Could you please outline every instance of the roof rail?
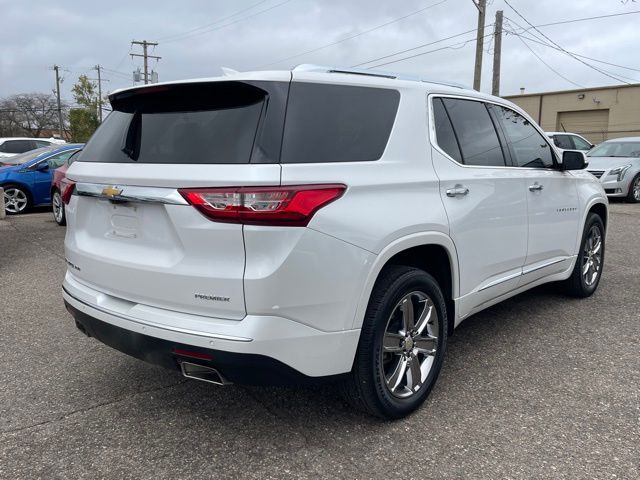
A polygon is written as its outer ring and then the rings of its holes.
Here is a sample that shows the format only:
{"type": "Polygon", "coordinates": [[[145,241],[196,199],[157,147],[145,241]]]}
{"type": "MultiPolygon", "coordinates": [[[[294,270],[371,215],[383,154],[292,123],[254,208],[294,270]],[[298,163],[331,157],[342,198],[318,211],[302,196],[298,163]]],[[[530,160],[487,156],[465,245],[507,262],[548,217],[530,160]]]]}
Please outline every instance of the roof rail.
{"type": "Polygon", "coordinates": [[[430,79],[420,78],[420,77],[392,72],[365,69],[353,68],[333,67],[310,64],[302,64],[294,67],[293,71],[323,72],[324,73],[338,73],[368,76],[409,81],[432,83],[459,88],[470,88],[467,86],[456,83],[430,79]]]}

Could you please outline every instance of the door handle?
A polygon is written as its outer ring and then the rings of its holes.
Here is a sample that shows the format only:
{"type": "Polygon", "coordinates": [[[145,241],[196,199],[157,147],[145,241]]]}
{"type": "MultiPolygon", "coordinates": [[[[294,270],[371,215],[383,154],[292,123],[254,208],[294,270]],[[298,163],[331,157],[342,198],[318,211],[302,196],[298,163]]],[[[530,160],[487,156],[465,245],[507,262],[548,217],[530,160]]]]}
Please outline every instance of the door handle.
{"type": "Polygon", "coordinates": [[[469,189],[460,184],[456,184],[453,188],[449,189],[446,190],[446,195],[449,197],[456,197],[465,196],[469,193],[469,189]]]}
{"type": "Polygon", "coordinates": [[[540,184],[537,182],[533,183],[535,184],[529,186],[529,190],[532,192],[537,191],[542,191],[544,187],[540,184]]]}

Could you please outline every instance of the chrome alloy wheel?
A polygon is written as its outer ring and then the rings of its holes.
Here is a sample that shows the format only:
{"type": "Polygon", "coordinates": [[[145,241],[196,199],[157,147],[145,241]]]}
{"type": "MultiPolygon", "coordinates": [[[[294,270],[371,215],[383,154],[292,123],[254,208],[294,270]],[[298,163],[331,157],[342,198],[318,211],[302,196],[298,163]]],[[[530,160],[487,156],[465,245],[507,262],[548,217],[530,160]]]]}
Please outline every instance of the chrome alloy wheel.
{"type": "Polygon", "coordinates": [[[603,246],[602,241],[602,235],[600,229],[597,225],[592,225],[590,229],[584,245],[582,260],[582,274],[586,285],[591,286],[596,282],[602,266],[602,250],[603,246]]]}
{"type": "Polygon", "coordinates": [[[640,202],[640,176],[638,176],[634,182],[631,187],[633,192],[633,196],[635,200],[640,202]]]}
{"type": "Polygon", "coordinates": [[[61,222],[64,214],[64,206],[59,192],[55,191],[53,195],[52,201],[52,205],[54,218],[58,224],[61,222]]]}
{"type": "Polygon", "coordinates": [[[387,388],[392,395],[399,398],[407,398],[418,392],[426,380],[433,365],[437,349],[438,335],[438,315],[434,303],[428,295],[419,291],[414,291],[404,296],[394,308],[387,322],[384,334],[381,352],[381,364],[387,388]]]}
{"type": "Polygon", "coordinates": [[[5,210],[10,213],[19,213],[23,211],[26,207],[28,203],[28,199],[25,193],[21,190],[15,187],[9,187],[4,190],[5,210]]]}

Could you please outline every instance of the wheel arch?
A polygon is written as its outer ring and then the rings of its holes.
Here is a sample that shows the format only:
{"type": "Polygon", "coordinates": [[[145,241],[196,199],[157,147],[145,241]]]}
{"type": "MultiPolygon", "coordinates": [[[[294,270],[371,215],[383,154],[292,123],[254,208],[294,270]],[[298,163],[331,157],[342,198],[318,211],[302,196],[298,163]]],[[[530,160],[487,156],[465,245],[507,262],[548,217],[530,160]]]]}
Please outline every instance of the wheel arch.
{"type": "Polygon", "coordinates": [[[0,187],[4,189],[9,186],[15,186],[19,187],[23,189],[27,195],[30,201],[33,202],[33,193],[30,186],[23,182],[12,179],[0,182],[0,187]]]}
{"type": "Polygon", "coordinates": [[[437,280],[443,290],[447,306],[448,328],[450,334],[453,330],[455,323],[455,300],[459,295],[459,276],[457,251],[453,242],[449,236],[443,233],[433,232],[415,234],[396,240],[382,250],[375,259],[368,276],[355,314],[353,328],[361,328],[371,294],[374,286],[384,268],[389,265],[402,265],[415,267],[427,271],[437,280]]]}

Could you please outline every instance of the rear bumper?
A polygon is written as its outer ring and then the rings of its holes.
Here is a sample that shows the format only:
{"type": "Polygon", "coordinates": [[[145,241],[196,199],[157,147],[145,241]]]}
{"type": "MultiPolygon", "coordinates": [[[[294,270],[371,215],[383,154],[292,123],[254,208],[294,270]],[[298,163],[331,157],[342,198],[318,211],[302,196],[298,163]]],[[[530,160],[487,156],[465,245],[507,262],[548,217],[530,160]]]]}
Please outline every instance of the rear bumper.
{"type": "Polygon", "coordinates": [[[270,316],[247,316],[242,320],[226,320],[199,316],[193,320],[183,314],[136,304],[125,309],[114,299],[78,282],[68,273],[63,285],[63,297],[68,310],[85,332],[109,346],[140,359],[170,368],[177,368],[182,357],[172,352],[176,350],[196,351],[210,356],[212,361],[196,362],[217,368],[230,382],[252,384],[291,384],[306,383],[350,372],[359,340],[359,330],[324,332],[285,318],[270,316]]]}
{"type": "Polygon", "coordinates": [[[322,383],[339,380],[343,375],[335,375],[319,377],[310,377],[277,360],[263,355],[234,353],[211,349],[173,342],[127,330],[97,319],[75,308],[69,303],[65,301],[67,309],[75,319],[77,327],[84,333],[117,350],[144,361],[170,369],[180,371],[180,365],[183,361],[212,367],[221,373],[228,382],[252,385],[298,385],[322,383]]]}

